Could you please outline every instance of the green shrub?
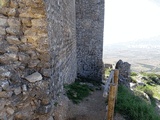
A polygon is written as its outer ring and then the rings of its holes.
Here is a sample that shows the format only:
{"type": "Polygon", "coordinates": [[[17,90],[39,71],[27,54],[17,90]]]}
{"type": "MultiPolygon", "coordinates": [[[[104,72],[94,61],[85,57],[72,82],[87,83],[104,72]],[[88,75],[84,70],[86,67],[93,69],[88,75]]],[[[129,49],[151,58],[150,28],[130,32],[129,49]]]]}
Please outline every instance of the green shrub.
{"type": "Polygon", "coordinates": [[[73,101],[73,103],[77,103],[76,104],[78,103],[90,94],[91,91],[89,87],[87,86],[89,85],[78,83],[80,82],[77,82],[73,83],[69,85],[65,85],[66,92],[69,99],[73,101]]]}
{"type": "Polygon", "coordinates": [[[137,89],[142,91],[146,93],[149,97],[152,97],[153,95],[153,93],[151,89],[147,86],[138,86],[137,89]]]}
{"type": "Polygon", "coordinates": [[[137,82],[136,78],[132,77],[131,78],[131,82],[133,83],[137,83],[137,82]]]}
{"type": "Polygon", "coordinates": [[[131,72],[131,76],[136,76],[139,75],[135,72],[131,72]]]}
{"type": "Polygon", "coordinates": [[[132,120],[160,120],[160,117],[157,112],[156,114],[155,108],[151,105],[149,105],[138,97],[139,96],[135,96],[132,92],[133,91],[131,91],[124,86],[120,85],[122,86],[119,86],[118,91],[117,102],[116,107],[116,111],[128,117],[125,119],[132,120]]]}
{"type": "Polygon", "coordinates": [[[156,75],[154,76],[149,76],[149,80],[150,79],[156,84],[160,85],[160,80],[156,75]]]}
{"type": "Polygon", "coordinates": [[[151,73],[143,73],[145,72],[141,73],[142,75],[147,77],[147,83],[150,85],[160,85],[160,75],[159,74],[151,73]]]}
{"type": "Polygon", "coordinates": [[[113,70],[109,68],[106,68],[105,71],[105,77],[108,77],[109,76],[111,71],[113,70]]]}

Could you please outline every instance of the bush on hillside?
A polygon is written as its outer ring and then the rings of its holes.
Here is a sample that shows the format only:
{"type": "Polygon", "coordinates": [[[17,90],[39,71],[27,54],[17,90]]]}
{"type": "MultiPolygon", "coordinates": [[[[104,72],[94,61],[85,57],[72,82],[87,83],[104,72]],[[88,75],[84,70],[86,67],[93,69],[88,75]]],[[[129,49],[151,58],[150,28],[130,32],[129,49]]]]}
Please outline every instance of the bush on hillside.
{"type": "Polygon", "coordinates": [[[137,96],[135,96],[133,92],[128,89],[124,86],[120,85],[122,86],[119,86],[118,91],[117,102],[116,107],[116,111],[128,117],[125,119],[132,120],[160,120],[160,116],[158,114],[155,110],[155,108],[151,105],[149,105],[137,96]]]}

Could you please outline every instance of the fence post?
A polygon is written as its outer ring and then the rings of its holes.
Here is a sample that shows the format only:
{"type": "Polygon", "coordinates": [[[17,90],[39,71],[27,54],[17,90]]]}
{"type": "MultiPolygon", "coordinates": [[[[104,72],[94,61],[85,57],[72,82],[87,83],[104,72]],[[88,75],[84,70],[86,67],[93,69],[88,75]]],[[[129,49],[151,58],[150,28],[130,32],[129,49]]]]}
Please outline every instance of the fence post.
{"type": "Polygon", "coordinates": [[[114,79],[114,84],[110,84],[109,96],[108,101],[108,109],[107,116],[107,120],[113,120],[114,114],[115,101],[117,97],[118,83],[119,70],[115,69],[114,72],[114,77],[113,75],[114,79]]]}
{"type": "Polygon", "coordinates": [[[120,70],[116,69],[114,71],[114,82],[117,86],[118,85],[118,81],[119,71],[120,70]]]}
{"type": "Polygon", "coordinates": [[[116,69],[114,71],[114,82],[117,86],[116,91],[116,99],[117,101],[117,97],[118,85],[118,81],[119,71],[120,70],[116,69]]]}
{"type": "Polygon", "coordinates": [[[108,104],[108,109],[107,116],[107,120],[113,120],[114,114],[115,98],[116,96],[117,85],[115,84],[111,84],[109,93],[108,104]]]}

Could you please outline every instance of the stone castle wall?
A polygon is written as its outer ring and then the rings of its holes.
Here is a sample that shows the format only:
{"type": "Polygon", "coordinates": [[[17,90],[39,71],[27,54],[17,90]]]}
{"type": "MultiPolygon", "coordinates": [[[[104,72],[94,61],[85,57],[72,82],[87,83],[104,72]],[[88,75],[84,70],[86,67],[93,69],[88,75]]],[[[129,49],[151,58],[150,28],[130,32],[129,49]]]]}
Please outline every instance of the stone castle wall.
{"type": "Polygon", "coordinates": [[[78,63],[77,61],[78,76],[82,77],[91,78],[91,79],[99,81],[102,80],[102,68],[103,64],[102,63],[103,35],[103,31],[104,15],[104,0],[76,0],[76,25],[77,35],[76,33],[77,39],[77,57],[78,63]]]}
{"type": "Polygon", "coordinates": [[[63,85],[66,83],[70,83],[74,81],[76,76],[76,51],[75,28],[75,9],[74,0],[66,1],[67,0],[57,1],[49,0],[45,1],[41,0],[0,0],[1,7],[0,10],[0,119],[4,120],[21,119],[26,120],[36,119],[47,120],[50,115],[50,120],[53,112],[54,107],[54,103],[59,94],[63,91],[63,85]]]}
{"type": "MultiPolygon", "coordinates": [[[[75,6],[75,0],[0,0],[0,119],[5,120],[49,120],[53,120],[55,107],[54,105],[59,99],[60,94],[63,94],[64,84],[68,84],[73,82],[77,76],[77,57],[78,59],[78,72],[86,75],[83,76],[101,79],[101,69],[100,71],[102,56],[102,41],[101,36],[103,32],[102,28],[103,24],[103,2],[98,0],[88,0],[88,2],[77,0],[77,6],[75,6]],[[82,16],[78,11],[82,6],[82,16]],[[78,43],[76,39],[76,34],[80,34],[83,35],[77,35],[78,43]],[[81,7],[77,8],[79,2],[81,7]],[[76,23],[76,13],[77,14],[77,25],[76,23]],[[86,9],[86,15],[83,9],[86,9]],[[76,33],[76,24],[77,26],[77,33],[76,33]],[[82,44],[79,43],[81,39],[82,44]],[[92,45],[91,48],[87,46],[92,45]],[[76,50],[78,45],[78,51],[76,50]],[[81,28],[83,24],[83,29],[81,28]]],[[[59,117],[57,120],[61,120],[59,117]]]]}
{"type": "Polygon", "coordinates": [[[68,0],[70,1],[63,0],[55,1],[49,0],[45,3],[47,3],[47,12],[49,24],[48,25],[49,40],[50,44],[51,60],[52,73],[51,76],[54,82],[55,88],[57,92],[61,92],[63,91],[58,91],[63,89],[63,84],[70,83],[76,78],[76,71],[77,66],[76,59],[76,38],[75,33],[76,35],[75,26],[75,0],[68,0]]]}

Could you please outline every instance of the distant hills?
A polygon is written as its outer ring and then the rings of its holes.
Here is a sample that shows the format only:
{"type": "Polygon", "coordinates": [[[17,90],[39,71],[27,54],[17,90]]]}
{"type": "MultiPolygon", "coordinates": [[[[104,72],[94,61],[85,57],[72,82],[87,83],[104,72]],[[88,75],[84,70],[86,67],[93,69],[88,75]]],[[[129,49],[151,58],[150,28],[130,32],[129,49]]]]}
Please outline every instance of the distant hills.
{"type": "Polygon", "coordinates": [[[140,40],[124,42],[123,43],[109,44],[105,46],[104,47],[104,56],[103,54],[104,62],[106,63],[110,63],[115,64],[119,59],[123,59],[121,60],[126,61],[132,64],[132,70],[135,71],[139,72],[142,71],[149,72],[153,72],[160,73],[160,36],[156,37],[152,37],[154,38],[140,40]]]}

